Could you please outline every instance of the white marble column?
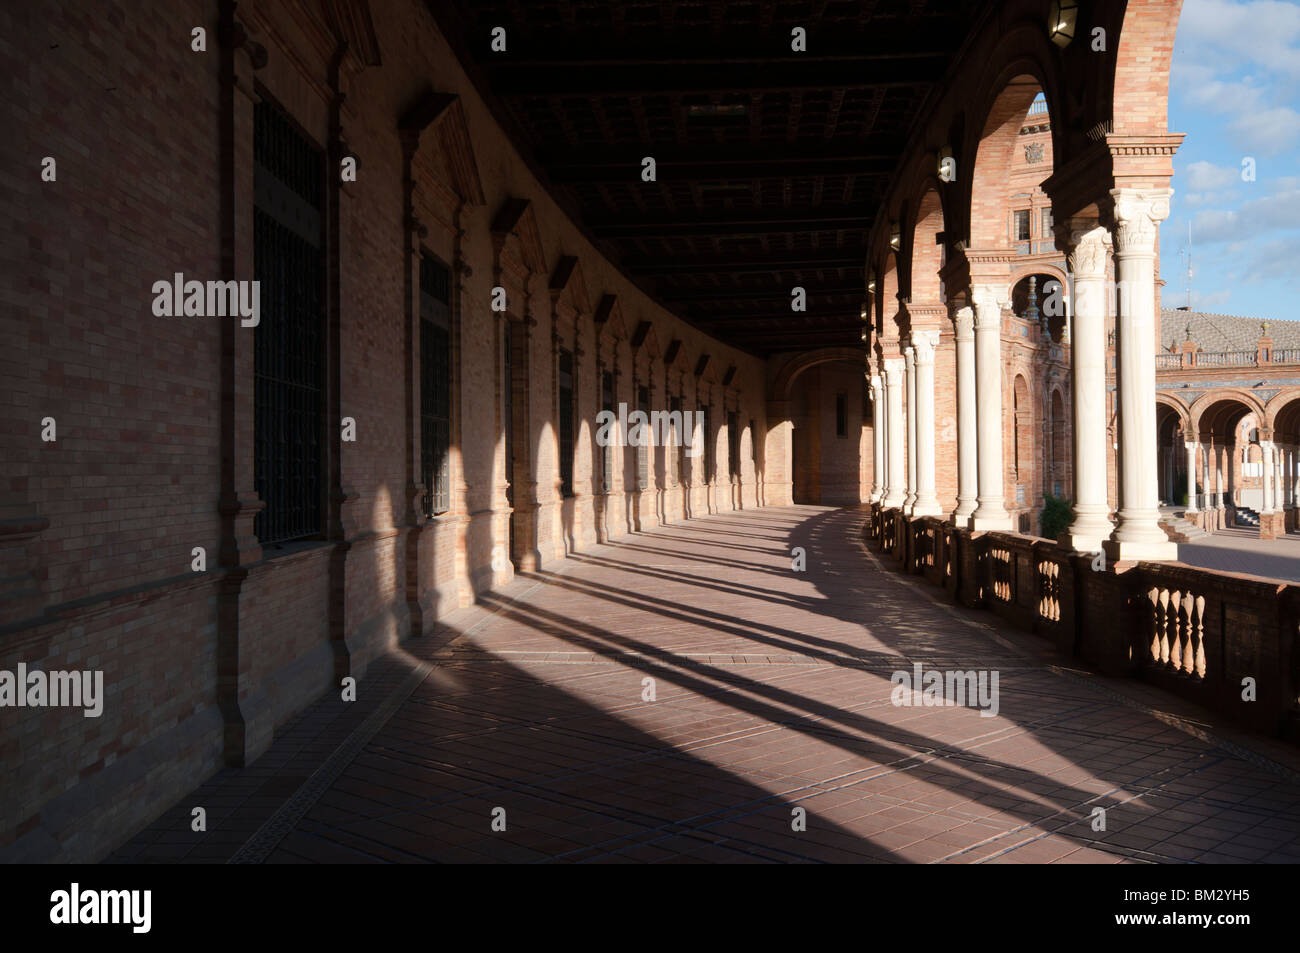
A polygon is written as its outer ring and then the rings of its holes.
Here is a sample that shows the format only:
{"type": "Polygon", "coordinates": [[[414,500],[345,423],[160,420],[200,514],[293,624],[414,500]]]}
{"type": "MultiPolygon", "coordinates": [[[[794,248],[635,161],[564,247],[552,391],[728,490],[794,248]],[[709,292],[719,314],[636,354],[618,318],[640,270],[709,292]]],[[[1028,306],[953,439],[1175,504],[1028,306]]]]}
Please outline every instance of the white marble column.
{"type": "Polygon", "coordinates": [[[941,511],[935,492],[934,366],[935,350],[939,344],[940,332],[936,330],[912,331],[911,337],[915,371],[915,408],[913,429],[916,441],[916,497],[911,511],[914,516],[938,515],[941,511]]]}
{"type": "Polygon", "coordinates": [[[1270,440],[1261,440],[1260,444],[1262,451],[1262,470],[1261,481],[1262,489],[1261,512],[1270,514],[1274,512],[1273,500],[1274,482],[1274,443],[1270,440]]]}
{"type": "Polygon", "coordinates": [[[899,508],[905,499],[902,403],[902,378],[904,363],[903,358],[889,358],[884,361],[887,412],[888,420],[886,435],[886,470],[887,476],[886,491],[882,503],[887,508],[899,508]]]}
{"type": "Polygon", "coordinates": [[[1283,476],[1282,459],[1286,449],[1281,445],[1276,445],[1274,455],[1274,475],[1273,506],[1274,512],[1282,512],[1284,508],[1283,495],[1283,476]]]}
{"type": "Polygon", "coordinates": [[[1224,449],[1216,444],[1214,448],[1214,471],[1215,493],[1214,504],[1216,510],[1224,510],[1224,500],[1223,487],[1224,449]]]}
{"type": "Polygon", "coordinates": [[[906,463],[907,467],[906,482],[907,491],[903,506],[904,514],[911,516],[916,499],[917,483],[916,469],[917,465],[916,449],[917,445],[916,422],[916,394],[915,355],[914,348],[910,345],[904,349],[906,396],[905,418],[906,436],[906,463]]]}
{"type": "Polygon", "coordinates": [[[1106,264],[1110,246],[1107,230],[1086,220],[1072,230],[1069,262],[1074,281],[1074,292],[1070,301],[1074,332],[1071,350],[1074,519],[1061,539],[1062,544],[1078,552],[1098,552],[1112,531],[1107,495],[1106,332],[1106,264]]]}
{"type": "Polygon", "coordinates": [[[1155,391],[1155,254],[1158,223],[1168,216],[1171,189],[1115,189],[1110,192],[1114,202],[1116,261],[1119,286],[1118,343],[1119,505],[1117,527],[1105,547],[1108,557],[1117,561],[1177,559],[1177,547],[1158,525],[1157,465],[1156,456],[1157,435],[1155,391]]]}
{"type": "Polygon", "coordinates": [[[977,505],[978,470],[977,447],[977,404],[975,380],[975,363],[974,312],[969,306],[958,309],[953,319],[954,327],[956,371],[956,408],[958,428],[958,478],[957,505],[953,515],[953,524],[966,526],[977,505]]]}
{"type": "Polygon", "coordinates": [[[883,444],[883,430],[882,383],[879,375],[873,374],[868,377],[872,404],[873,458],[872,481],[870,496],[870,502],[878,502],[883,497],[883,467],[884,463],[883,444]]]}
{"type": "Polygon", "coordinates": [[[989,286],[974,287],[972,296],[975,306],[975,368],[976,374],[978,482],[977,507],[970,520],[971,530],[1011,530],[1011,521],[1004,505],[1003,485],[1002,390],[1001,357],[1001,309],[996,288],[989,286]]]}
{"type": "Polygon", "coordinates": [[[1188,503],[1186,507],[1186,513],[1194,513],[1198,512],[1196,492],[1197,446],[1196,442],[1184,442],[1187,455],[1187,483],[1188,503]]]}

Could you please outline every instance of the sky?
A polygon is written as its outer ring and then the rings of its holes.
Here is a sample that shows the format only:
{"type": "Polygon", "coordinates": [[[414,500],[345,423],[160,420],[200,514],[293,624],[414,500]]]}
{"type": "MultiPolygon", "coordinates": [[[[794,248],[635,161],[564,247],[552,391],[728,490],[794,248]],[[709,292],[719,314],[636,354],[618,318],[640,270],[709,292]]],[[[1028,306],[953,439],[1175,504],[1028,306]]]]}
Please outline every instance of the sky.
{"type": "Polygon", "coordinates": [[[1164,308],[1187,305],[1186,251],[1190,221],[1192,261],[1191,304],[1194,310],[1281,320],[1300,320],[1300,128],[1300,0],[1185,0],[1177,31],[1171,72],[1168,129],[1186,136],[1174,159],[1172,215],[1161,225],[1160,245],[1164,308]]]}

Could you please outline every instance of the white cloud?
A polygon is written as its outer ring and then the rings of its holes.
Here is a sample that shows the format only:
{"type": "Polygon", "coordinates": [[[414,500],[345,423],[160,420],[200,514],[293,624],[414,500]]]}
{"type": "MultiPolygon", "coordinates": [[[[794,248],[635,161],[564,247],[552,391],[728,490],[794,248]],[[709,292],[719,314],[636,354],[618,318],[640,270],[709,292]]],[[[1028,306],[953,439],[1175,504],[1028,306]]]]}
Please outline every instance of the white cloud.
{"type": "Polygon", "coordinates": [[[1181,171],[1186,177],[1184,184],[1186,188],[1200,192],[1226,189],[1236,184],[1240,179],[1240,170],[1235,168],[1219,166],[1207,161],[1197,161],[1189,164],[1181,171]]]}
{"type": "Polygon", "coordinates": [[[1235,209],[1203,209],[1194,215],[1192,228],[1193,238],[1196,244],[1251,240],[1273,232],[1294,230],[1300,227],[1300,189],[1290,188],[1276,191],[1272,194],[1244,202],[1235,209]]]}
{"type": "Polygon", "coordinates": [[[1290,147],[1300,136],[1300,114],[1290,107],[1280,106],[1245,113],[1230,123],[1229,128],[1242,142],[1250,144],[1264,155],[1274,155],[1290,147]]]}
{"type": "Polygon", "coordinates": [[[1196,54],[1201,61],[1224,66],[1245,64],[1300,78],[1300,6],[1275,0],[1255,0],[1237,4],[1229,0],[1187,0],[1182,7],[1176,38],[1177,45],[1196,54]]]}

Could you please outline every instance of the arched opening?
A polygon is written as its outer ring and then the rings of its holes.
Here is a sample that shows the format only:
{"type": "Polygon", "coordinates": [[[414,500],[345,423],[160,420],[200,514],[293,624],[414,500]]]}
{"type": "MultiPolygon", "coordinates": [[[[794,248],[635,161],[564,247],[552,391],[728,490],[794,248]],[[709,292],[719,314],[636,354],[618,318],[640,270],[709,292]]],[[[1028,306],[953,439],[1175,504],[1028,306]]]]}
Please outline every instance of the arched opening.
{"type": "Polygon", "coordinates": [[[1156,407],[1158,443],[1158,497],[1163,507],[1186,506],[1186,479],[1185,426],[1182,415],[1174,408],[1158,401],[1156,407]]]}
{"type": "Polygon", "coordinates": [[[943,268],[945,255],[943,241],[945,227],[943,210],[939,193],[933,188],[929,188],[922,197],[918,205],[911,245],[911,299],[914,303],[943,304],[947,298],[938,272],[943,268]]]}
{"type": "Polygon", "coordinates": [[[1039,340],[1061,343],[1066,336],[1065,287],[1057,275],[1045,271],[1021,276],[1012,287],[1010,305],[1013,313],[1032,326],[1038,327],[1039,340]]]}
{"type": "Polygon", "coordinates": [[[978,146],[972,180],[972,196],[979,198],[972,206],[970,229],[973,248],[1013,248],[1018,255],[1055,254],[1050,205],[1039,187],[1053,170],[1052,131],[1046,103],[1039,80],[1024,73],[1008,81],[988,112],[978,146]]]}
{"type": "Polygon", "coordinates": [[[832,505],[857,505],[865,500],[864,487],[869,489],[871,475],[865,468],[870,458],[863,450],[871,444],[862,438],[870,422],[862,361],[839,358],[822,361],[799,370],[789,385],[790,416],[792,424],[793,501],[797,504],[832,505]]]}
{"type": "Polygon", "coordinates": [[[1051,394],[1048,439],[1048,482],[1047,491],[1057,497],[1065,496],[1068,484],[1067,463],[1068,443],[1064,401],[1060,389],[1054,389],[1051,394]]]}
{"type": "Polygon", "coordinates": [[[1017,374],[1014,379],[1012,393],[1012,465],[1015,505],[1023,508],[1031,502],[1030,494],[1033,480],[1033,414],[1028,383],[1023,375],[1017,374]]]}
{"type": "Polygon", "coordinates": [[[1229,524],[1246,527],[1259,526],[1258,516],[1264,504],[1263,454],[1260,444],[1259,422],[1263,411],[1248,398],[1225,395],[1212,398],[1199,412],[1194,435],[1188,439],[1197,439],[1201,446],[1211,446],[1208,488],[1204,464],[1196,477],[1198,493],[1214,492],[1216,504],[1221,493],[1229,524]]]}

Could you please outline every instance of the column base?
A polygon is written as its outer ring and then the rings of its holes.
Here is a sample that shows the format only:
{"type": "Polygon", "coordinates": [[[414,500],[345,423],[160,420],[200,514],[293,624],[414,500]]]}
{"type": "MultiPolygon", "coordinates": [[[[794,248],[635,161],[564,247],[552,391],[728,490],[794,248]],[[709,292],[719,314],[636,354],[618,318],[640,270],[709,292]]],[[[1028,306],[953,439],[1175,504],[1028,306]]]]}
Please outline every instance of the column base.
{"type": "Polygon", "coordinates": [[[1094,533],[1083,532],[1079,533],[1067,531],[1058,538],[1058,544],[1077,553],[1094,553],[1103,551],[1103,545],[1109,535],[1109,528],[1105,531],[1094,533]]]}
{"type": "Polygon", "coordinates": [[[932,503],[917,503],[914,507],[911,514],[914,517],[937,516],[943,515],[937,500],[932,503]]]}
{"type": "Polygon", "coordinates": [[[995,515],[981,515],[977,513],[970,516],[969,529],[974,532],[993,531],[1012,532],[1012,522],[1009,514],[995,515]]]}
{"type": "Polygon", "coordinates": [[[955,525],[964,526],[968,525],[970,518],[974,513],[976,509],[976,503],[972,500],[960,500],[959,498],[957,507],[954,511],[951,516],[952,521],[955,525]]]}
{"type": "Polygon", "coordinates": [[[1178,561],[1178,545],[1170,540],[1160,541],[1122,541],[1111,539],[1105,541],[1102,548],[1108,559],[1113,562],[1158,561],[1178,561]]]}
{"type": "Polygon", "coordinates": [[[891,498],[887,496],[880,500],[880,505],[885,509],[902,509],[903,497],[891,498]]]}

